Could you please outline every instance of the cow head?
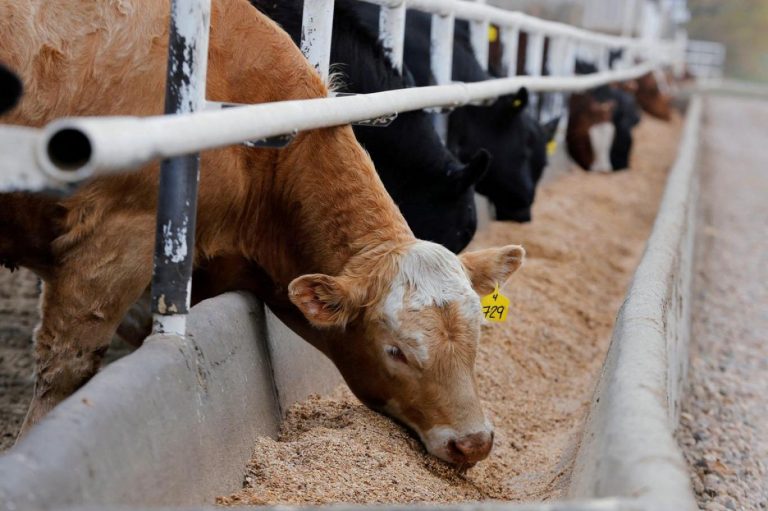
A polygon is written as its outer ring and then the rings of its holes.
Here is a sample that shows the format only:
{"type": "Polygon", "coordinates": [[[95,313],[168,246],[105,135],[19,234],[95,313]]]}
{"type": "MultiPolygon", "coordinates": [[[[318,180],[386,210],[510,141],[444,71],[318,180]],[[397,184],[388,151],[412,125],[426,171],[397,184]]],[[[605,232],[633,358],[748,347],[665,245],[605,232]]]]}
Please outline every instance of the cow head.
{"type": "Polygon", "coordinates": [[[436,175],[424,173],[419,180],[418,184],[409,188],[406,193],[397,194],[396,202],[416,237],[437,243],[456,253],[460,251],[468,245],[475,233],[477,225],[477,216],[475,202],[475,184],[487,173],[490,157],[487,151],[481,150],[476,153],[467,164],[462,164],[453,159],[448,160],[444,170],[436,175]]]}
{"type": "Polygon", "coordinates": [[[590,93],[578,93],[571,95],[569,103],[569,116],[566,140],[568,152],[577,164],[586,170],[611,171],[610,153],[615,131],[613,116],[616,105],[615,100],[599,101],[590,93]]]}
{"type": "Polygon", "coordinates": [[[491,293],[496,283],[503,284],[522,264],[524,252],[521,246],[510,246],[456,255],[439,245],[424,241],[415,241],[385,251],[353,258],[342,275],[335,277],[317,274],[298,277],[289,286],[290,299],[313,325],[320,328],[344,330],[326,349],[354,393],[366,404],[399,420],[417,433],[430,453],[453,464],[469,465],[485,458],[492,448],[493,430],[481,407],[474,374],[474,367],[482,320],[479,296],[491,293]]]}
{"type": "Polygon", "coordinates": [[[637,100],[642,110],[655,117],[667,121],[671,120],[672,112],[671,99],[669,95],[664,93],[659,86],[659,82],[653,72],[640,77],[637,81],[637,100]]]}
{"type": "Polygon", "coordinates": [[[529,221],[537,182],[546,163],[546,158],[537,158],[539,152],[544,155],[546,142],[543,137],[536,137],[539,128],[533,126],[537,122],[524,112],[529,100],[528,91],[523,88],[518,93],[502,97],[491,106],[469,106],[456,110],[451,116],[452,128],[449,132],[449,147],[462,158],[479,147],[486,148],[491,155],[491,162],[488,174],[475,186],[478,192],[488,197],[496,205],[497,219],[524,222],[529,221]],[[461,127],[454,130],[454,125],[461,127]]]}

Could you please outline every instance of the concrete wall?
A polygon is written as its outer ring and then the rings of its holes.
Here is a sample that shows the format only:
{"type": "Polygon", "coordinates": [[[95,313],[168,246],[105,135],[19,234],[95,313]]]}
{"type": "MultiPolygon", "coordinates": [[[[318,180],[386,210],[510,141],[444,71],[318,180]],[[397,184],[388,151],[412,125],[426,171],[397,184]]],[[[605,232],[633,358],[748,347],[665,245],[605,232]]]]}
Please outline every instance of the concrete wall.
{"type": "Polygon", "coordinates": [[[585,429],[573,472],[569,494],[573,498],[623,497],[636,499],[646,509],[661,511],[694,511],[697,507],[691,488],[689,470],[672,434],[678,423],[680,395],[687,368],[690,321],[690,302],[696,207],[698,196],[698,175],[695,171],[703,100],[696,96],[691,102],[678,158],[671,172],[653,231],[617,319],[612,341],[585,429]]]}
{"type": "Polygon", "coordinates": [[[276,436],[284,409],[313,392],[326,392],[341,382],[339,374],[325,357],[286,328],[256,300],[245,293],[230,293],[203,302],[192,309],[189,319],[189,336],[185,339],[172,336],[152,336],[138,351],[112,364],[54,410],[18,444],[0,458],[0,510],[52,509],[70,505],[119,505],[148,506],[198,504],[212,501],[215,496],[240,488],[245,467],[257,436],[276,436]]]}

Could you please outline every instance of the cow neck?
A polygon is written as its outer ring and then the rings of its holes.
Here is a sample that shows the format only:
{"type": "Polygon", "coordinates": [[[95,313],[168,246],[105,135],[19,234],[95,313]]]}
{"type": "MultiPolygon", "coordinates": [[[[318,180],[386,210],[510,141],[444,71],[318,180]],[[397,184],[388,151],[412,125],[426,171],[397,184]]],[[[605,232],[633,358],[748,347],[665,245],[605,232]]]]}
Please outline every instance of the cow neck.
{"type": "Polygon", "coordinates": [[[289,148],[280,153],[275,174],[273,197],[280,202],[274,209],[286,212],[289,230],[294,232],[287,244],[293,247],[294,263],[285,277],[290,278],[306,273],[342,274],[351,258],[384,247],[394,247],[415,241],[410,229],[380,180],[369,157],[355,139],[350,126],[309,131],[301,134],[289,148]]]}

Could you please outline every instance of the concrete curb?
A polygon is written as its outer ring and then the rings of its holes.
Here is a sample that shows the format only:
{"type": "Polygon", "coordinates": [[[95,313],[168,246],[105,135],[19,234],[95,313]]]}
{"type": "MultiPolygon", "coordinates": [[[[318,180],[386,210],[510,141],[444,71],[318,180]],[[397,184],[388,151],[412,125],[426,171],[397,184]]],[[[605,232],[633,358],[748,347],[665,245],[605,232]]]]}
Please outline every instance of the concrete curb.
{"type": "Polygon", "coordinates": [[[335,369],[319,352],[289,331],[274,316],[266,317],[261,303],[245,293],[229,293],[204,302],[193,308],[189,318],[189,336],[183,339],[173,336],[150,336],[139,350],[107,367],[80,390],[57,407],[16,446],[0,458],[0,510],[52,509],[67,506],[138,506],[193,505],[211,501],[220,494],[239,489],[257,436],[276,436],[281,419],[279,397],[284,407],[312,392],[328,391],[339,383],[335,369]],[[273,362],[283,371],[289,371],[294,356],[307,366],[318,365],[311,387],[307,380],[273,379],[273,362]],[[283,343],[283,350],[290,350],[291,358],[272,350],[266,339],[283,343]]]}
{"type": "Polygon", "coordinates": [[[691,489],[689,471],[672,434],[678,422],[679,398],[688,363],[687,349],[690,325],[690,296],[698,182],[695,166],[702,112],[702,99],[695,96],[691,103],[677,160],[671,172],[653,230],[616,322],[612,341],[596,392],[574,469],[569,493],[571,498],[634,497],[648,509],[678,511],[698,509],[691,489]]]}

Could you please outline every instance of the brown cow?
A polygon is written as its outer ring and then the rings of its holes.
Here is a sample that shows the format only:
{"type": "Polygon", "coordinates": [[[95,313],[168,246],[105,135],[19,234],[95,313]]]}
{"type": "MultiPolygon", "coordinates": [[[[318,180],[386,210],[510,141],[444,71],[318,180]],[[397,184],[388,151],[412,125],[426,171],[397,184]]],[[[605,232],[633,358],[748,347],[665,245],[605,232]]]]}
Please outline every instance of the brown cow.
{"type": "MultiPolygon", "coordinates": [[[[301,133],[285,150],[231,147],[202,154],[195,261],[215,274],[217,262],[225,260],[227,275],[249,274],[255,291],[286,321],[334,361],[354,392],[366,403],[399,419],[416,430],[432,454],[459,465],[483,460],[491,449],[493,433],[480,405],[473,371],[482,318],[478,296],[491,292],[495,283],[503,283],[523,263],[523,248],[514,245],[456,256],[438,245],[416,240],[380,181],[367,154],[356,141],[349,125],[301,133]]],[[[19,239],[43,255],[30,263],[30,254],[0,253],[9,265],[28,264],[43,276],[42,321],[36,332],[36,382],[34,396],[22,432],[94,375],[118,322],[150,283],[159,167],[155,163],[136,172],[97,178],[57,205],[33,196],[14,195],[12,200],[38,205],[0,208],[0,240],[19,239]],[[53,234],[43,230],[36,211],[54,225],[53,234]]],[[[149,115],[162,113],[168,30],[169,0],[127,0],[94,2],[90,0],[7,0],[0,5],[0,58],[21,73],[28,93],[5,122],[38,126],[63,115],[149,115]]],[[[329,91],[286,34],[243,0],[214,0],[207,89],[209,99],[245,103],[326,97],[329,91]]],[[[12,198],[0,195],[3,205],[12,198]]]]}
{"type": "Polygon", "coordinates": [[[610,153],[615,131],[612,118],[615,105],[614,101],[601,102],[594,98],[590,92],[572,94],[569,101],[569,115],[566,133],[566,147],[571,157],[582,169],[609,172],[611,168],[610,153]]]}
{"type": "Polygon", "coordinates": [[[672,107],[670,95],[662,91],[657,76],[653,72],[649,72],[638,79],[637,84],[636,98],[642,110],[654,117],[667,121],[671,120],[672,116],[672,107]]]}

